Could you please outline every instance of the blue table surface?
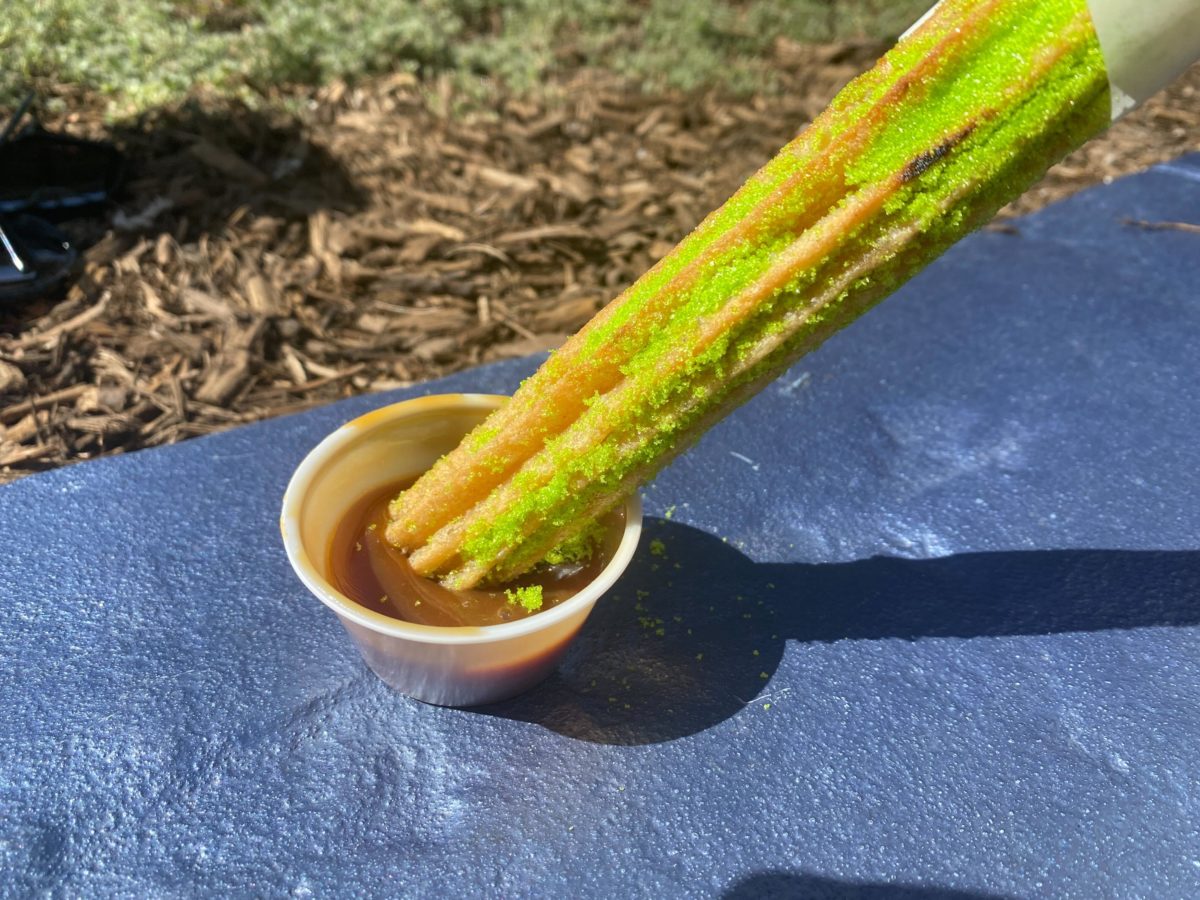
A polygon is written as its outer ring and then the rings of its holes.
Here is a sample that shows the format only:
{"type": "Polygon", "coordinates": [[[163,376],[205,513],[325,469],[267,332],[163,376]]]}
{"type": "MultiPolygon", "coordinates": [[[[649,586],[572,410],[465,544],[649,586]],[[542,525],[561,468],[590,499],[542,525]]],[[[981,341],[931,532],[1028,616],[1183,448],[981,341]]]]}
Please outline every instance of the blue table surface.
{"type": "Polygon", "coordinates": [[[508,392],[537,362],[520,359],[382,396],[362,397],[191,442],[59,470],[0,487],[0,891],[7,895],[523,896],[1190,897],[1200,896],[1200,290],[1200,235],[1132,222],[1200,222],[1200,155],[1080,195],[1000,231],[972,235],[886,303],[808,357],[713,431],[645,490],[648,532],[631,570],[597,609],[559,672],[526,696],[479,710],[436,709],[388,691],[367,669],[333,615],[308,595],[288,567],[277,532],[278,503],[292,468],[323,435],[350,417],[394,399],[449,390],[508,392]]]}

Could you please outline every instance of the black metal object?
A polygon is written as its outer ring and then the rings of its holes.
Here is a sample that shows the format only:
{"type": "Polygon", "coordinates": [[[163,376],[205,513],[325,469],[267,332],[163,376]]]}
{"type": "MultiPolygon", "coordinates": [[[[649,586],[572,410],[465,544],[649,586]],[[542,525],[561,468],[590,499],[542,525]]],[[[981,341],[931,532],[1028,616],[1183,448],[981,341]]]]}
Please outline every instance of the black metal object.
{"type": "Polygon", "coordinates": [[[22,127],[21,122],[28,113],[32,100],[30,95],[23,101],[0,134],[0,214],[29,213],[54,221],[62,221],[97,212],[110,200],[121,179],[123,168],[123,156],[112,144],[47,131],[35,122],[22,127]]]}
{"type": "Polygon", "coordinates": [[[110,200],[122,177],[124,159],[118,149],[106,142],[89,140],[47,131],[35,122],[21,126],[33,103],[33,93],[26,96],[0,132],[0,304],[22,302],[42,296],[58,287],[67,279],[78,256],[68,237],[51,224],[100,212],[110,200]]]}
{"type": "Polygon", "coordinates": [[[0,216],[0,301],[22,301],[34,299],[59,286],[69,274],[77,258],[77,253],[66,235],[47,221],[34,216],[24,215],[12,218],[0,216]]]}

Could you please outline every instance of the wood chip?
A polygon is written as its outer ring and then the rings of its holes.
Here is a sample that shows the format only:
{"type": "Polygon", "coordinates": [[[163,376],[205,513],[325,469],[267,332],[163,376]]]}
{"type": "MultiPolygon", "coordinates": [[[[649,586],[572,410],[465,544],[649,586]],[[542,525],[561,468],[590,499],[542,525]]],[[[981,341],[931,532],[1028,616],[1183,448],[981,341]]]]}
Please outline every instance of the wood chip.
{"type": "Polygon", "coordinates": [[[532,354],[545,352],[560,347],[570,335],[563,333],[547,333],[528,338],[494,346],[486,354],[487,360],[496,360],[521,357],[532,354]]]}
{"type": "Polygon", "coordinates": [[[216,362],[194,395],[199,402],[221,405],[227,404],[249,380],[258,364],[258,355],[252,351],[264,328],[265,320],[259,317],[244,327],[233,327],[227,332],[224,346],[216,362]]]}
{"type": "Polygon", "coordinates": [[[8,467],[17,466],[61,455],[64,449],[59,442],[50,442],[43,444],[31,446],[25,446],[0,442],[0,467],[8,467]]]}
{"type": "Polygon", "coordinates": [[[1195,234],[1200,234],[1200,224],[1177,221],[1160,221],[1156,222],[1141,220],[1126,219],[1124,223],[1146,230],[1156,231],[1169,230],[1195,234]]]}
{"type": "Polygon", "coordinates": [[[466,167],[468,177],[481,182],[487,186],[526,193],[534,191],[538,186],[535,180],[510,172],[486,165],[471,164],[466,167]]]}
{"type": "Polygon", "coordinates": [[[548,225],[516,231],[499,236],[494,239],[497,244],[504,246],[522,243],[534,243],[550,240],[564,240],[593,241],[597,240],[596,235],[584,228],[578,226],[566,224],[562,225],[548,225]]]}
{"type": "Polygon", "coordinates": [[[215,296],[205,291],[189,287],[180,290],[180,300],[184,309],[191,313],[223,322],[237,318],[237,313],[228,299],[215,296]]]}
{"type": "Polygon", "coordinates": [[[287,308],[281,299],[278,292],[273,285],[257,272],[251,272],[243,279],[243,292],[250,310],[260,316],[286,315],[287,308]]]}
{"type": "Polygon", "coordinates": [[[89,323],[101,317],[104,313],[111,296],[110,292],[105,292],[93,306],[74,317],[66,321],[48,328],[41,332],[36,332],[8,343],[6,348],[22,350],[40,346],[44,347],[53,344],[61,335],[68,334],[82,328],[89,323]]]}
{"type": "Polygon", "coordinates": [[[264,186],[269,180],[263,172],[236,154],[201,138],[189,147],[188,151],[193,157],[224,175],[257,187],[264,186]]]}
{"type": "Polygon", "coordinates": [[[27,380],[21,369],[10,363],[0,360],[0,397],[24,390],[27,384],[27,380]]]}

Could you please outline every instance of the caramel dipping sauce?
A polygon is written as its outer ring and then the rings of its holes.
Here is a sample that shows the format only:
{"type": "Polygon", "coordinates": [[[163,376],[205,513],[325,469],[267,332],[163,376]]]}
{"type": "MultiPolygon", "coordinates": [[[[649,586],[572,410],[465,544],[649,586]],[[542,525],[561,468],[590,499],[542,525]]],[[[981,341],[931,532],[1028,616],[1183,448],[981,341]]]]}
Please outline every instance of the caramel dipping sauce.
{"type": "MultiPolygon", "coordinates": [[[[516,604],[506,612],[516,620],[491,625],[450,627],[426,624],[432,621],[463,621],[462,596],[434,616],[426,599],[434,586],[408,573],[409,584],[417,584],[422,593],[405,602],[406,590],[385,591],[359,544],[366,550],[373,502],[381,521],[384,502],[461,441],[462,437],[505,402],[502,396],[479,394],[436,394],[408,399],[368,412],[331,432],[302,459],[289,482],[281,504],[280,531],[287,558],[304,586],[337,617],[371,670],[388,686],[417,701],[464,708],[508,699],[532,687],[551,674],[601,596],[616,582],[635,554],[641,532],[642,508],[636,493],[625,499],[620,515],[609,520],[611,532],[592,568],[601,570],[569,597],[561,600],[551,578],[536,578],[554,606],[532,616],[516,604]],[[355,585],[364,562],[367,590],[355,585]],[[419,621],[401,619],[406,611],[419,621]]],[[[391,579],[397,570],[388,565],[383,578],[391,579]]],[[[499,611],[498,597],[491,608],[499,611]]]]}
{"type": "Polygon", "coordinates": [[[332,585],[359,605],[378,613],[410,623],[435,626],[486,626],[519,620],[549,609],[574,595],[597,577],[611,559],[622,537],[625,521],[623,507],[600,519],[604,529],[603,543],[586,563],[541,566],[517,579],[493,589],[451,590],[413,572],[405,554],[389,545],[384,536],[388,520],[387,511],[389,501],[411,484],[411,480],[388,485],[359,499],[339,522],[330,544],[328,568],[332,585]],[[506,597],[505,590],[540,584],[543,602],[539,611],[531,612],[506,597]]]}

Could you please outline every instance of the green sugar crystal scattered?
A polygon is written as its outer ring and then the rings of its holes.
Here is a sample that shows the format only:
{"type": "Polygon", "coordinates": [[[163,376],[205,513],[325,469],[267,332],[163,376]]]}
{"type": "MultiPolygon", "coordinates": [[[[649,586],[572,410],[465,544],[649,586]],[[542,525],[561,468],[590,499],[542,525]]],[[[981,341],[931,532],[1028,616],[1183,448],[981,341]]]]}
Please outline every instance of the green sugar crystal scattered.
{"type": "Polygon", "coordinates": [[[543,588],[539,585],[531,585],[505,590],[505,595],[509,604],[519,605],[530,613],[540,610],[543,604],[543,588]]]}

